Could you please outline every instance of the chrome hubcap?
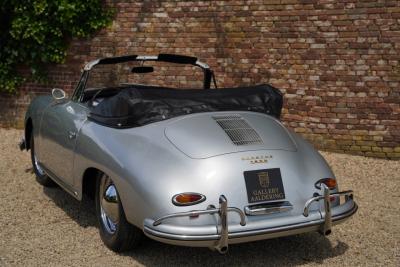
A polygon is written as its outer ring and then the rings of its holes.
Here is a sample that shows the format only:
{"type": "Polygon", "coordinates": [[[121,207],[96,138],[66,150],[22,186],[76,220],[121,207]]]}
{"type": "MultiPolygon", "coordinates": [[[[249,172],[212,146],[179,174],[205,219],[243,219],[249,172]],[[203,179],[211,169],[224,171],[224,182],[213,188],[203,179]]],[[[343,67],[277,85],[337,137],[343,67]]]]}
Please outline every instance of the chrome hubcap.
{"type": "Polygon", "coordinates": [[[45,174],[44,170],[42,169],[38,161],[36,154],[34,154],[34,161],[35,167],[39,174],[42,176],[45,174]]]}
{"type": "Polygon", "coordinates": [[[114,234],[117,229],[119,220],[119,199],[116,188],[111,179],[107,175],[103,175],[101,179],[100,188],[100,198],[101,220],[103,225],[106,231],[111,234],[114,234]]]}

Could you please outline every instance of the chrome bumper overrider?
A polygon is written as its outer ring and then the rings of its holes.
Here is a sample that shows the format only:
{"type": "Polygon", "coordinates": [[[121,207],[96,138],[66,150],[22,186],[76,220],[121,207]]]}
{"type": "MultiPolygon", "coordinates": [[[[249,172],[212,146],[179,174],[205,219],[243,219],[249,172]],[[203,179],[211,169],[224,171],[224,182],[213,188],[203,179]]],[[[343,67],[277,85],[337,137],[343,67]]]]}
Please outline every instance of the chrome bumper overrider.
{"type": "Polygon", "coordinates": [[[347,202],[348,198],[353,199],[353,191],[351,190],[335,193],[330,194],[330,190],[329,189],[325,184],[321,184],[321,188],[323,189],[323,195],[321,196],[317,196],[312,198],[307,201],[304,208],[303,215],[308,218],[309,213],[309,209],[312,203],[316,201],[318,201],[322,199],[324,200],[324,213],[323,217],[324,219],[324,224],[322,225],[319,232],[325,235],[329,235],[331,232],[332,221],[330,197],[336,197],[345,196],[347,202]]]}
{"type": "Polygon", "coordinates": [[[152,238],[166,243],[187,245],[204,246],[208,246],[217,250],[221,253],[226,253],[228,250],[228,243],[236,243],[252,241],[294,234],[311,231],[318,231],[324,235],[330,234],[332,225],[345,220],[354,214],[358,208],[356,204],[353,200],[353,192],[349,190],[330,194],[328,188],[322,185],[323,195],[313,197],[306,201],[304,208],[303,216],[308,218],[310,207],[312,203],[320,200],[324,200],[323,210],[321,213],[322,219],[314,220],[299,223],[263,229],[238,232],[228,232],[228,214],[232,212],[237,213],[240,217],[240,225],[246,226],[246,215],[241,209],[234,207],[228,207],[228,201],[224,195],[219,196],[219,209],[211,206],[206,210],[197,210],[166,215],[155,220],[150,224],[145,222],[144,227],[145,234],[152,238]],[[218,234],[194,235],[167,233],[156,228],[168,219],[182,217],[193,217],[205,214],[218,214],[220,219],[216,226],[218,230],[218,234]],[[344,205],[353,204],[338,214],[332,215],[330,197],[346,196],[344,205]]]}
{"type": "Polygon", "coordinates": [[[235,212],[239,214],[240,218],[240,225],[244,226],[246,225],[245,216],[244,212],[238,208],[232,207],[227,207],[227,198],[222,194],[219,198],[219,208],[210,208],[206,210],[202,210],[185,212],[172,214],[164,216],[158,219],[153,222],[153,226],[157,226],[161,224],[164,220],[172,218],[192,216],[196,216],[206,214],[219,214],[221,223],[220,225],[221,229],[220,239],[216,242],[215,247],[219,252],[224,253],[227,251],[228,245],[228,225],[227,220],[228,212],[235,212]]]}

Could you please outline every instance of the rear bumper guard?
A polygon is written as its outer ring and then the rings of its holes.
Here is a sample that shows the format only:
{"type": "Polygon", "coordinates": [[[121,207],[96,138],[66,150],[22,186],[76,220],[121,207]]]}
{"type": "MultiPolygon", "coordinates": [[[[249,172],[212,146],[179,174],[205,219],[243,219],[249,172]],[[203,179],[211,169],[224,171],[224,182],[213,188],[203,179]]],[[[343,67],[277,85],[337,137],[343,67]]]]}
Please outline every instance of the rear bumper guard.
{"type": "Polygon", "coordinates": [[[319,232],[324,235],[328,235],[331,233],[332,221],[331,205],[330,198],[333,197],[337,197],[344,196],[346,197],[346,201],[347,203],[348,199],[353,199],[353,191],[351,190],[335,193],[330,194],[329,188],[324,184],[321,184],[321,188],[323,191],[323,195],[314,197],[306,201],[303,213],[303,216],[308,217],[309,213],[309,209],[312,203],[321,200],[325,201],[324,202],[324,209],[323,216],[324,222],[321,226],[319,232]]]}
{"type": "Polygon", "coordinates": [[[213,241],[212,248],[223,254],[228,251],[228,239],[246,237],[259,235],[282,236],[276,234],[285,232],[292,233],[299,233],[298,229],[319,230],[320,234],[327,235],[331,233],[332,222],[340,222],[350,217],[356,212],[358,207],[355,202],[351,209],[343,213],[332,216],[330,198],[333,197],[345,196],[345,203],[353,199],[353,190],[334,193],[329,194],[329,189],[323,185],[322,187],[323,195],[316,196],[307,200],[304,207],[303,216],[308,217],[310,210],[311,203],[324,200],[324,209],[322,213],[322,219],[317,221],[310,221],[310,222],[265,229],[261,229],[257,231],[249,231],[233,233],[229,233],[227,220],[229,213],[237,213],[240,217],[240,226],[246,226],[246,215],[241,209],[234,207],[228,207],[228,201],[224,195],[219,196],[219,209],[212,206],[205,210],[196,210],[187,212],[175,213],[161,217],[153,221],[151,227],[145,225],[144,232],[151,237],[165,242],[169,239],[177,241],[188,241],[192,240],[191,236],[159,232],[155,229],[167,219],[182,217],[192,217],[207,214],[211,215],[218,214],[220,219],[217,228],[219,233],[210,235],[200,236],[193,236],[193,241],[213,241]]]}
{"type": "Polygon", "coordinates": [[[204,210],[192,211],[172,214],[164,216],[159,218],[153,222],[153,226],[157,226],[161,224],[164,220],[172,218],[192,216],[197,216],[207,214],[211,215],[214,214],[218,214],[220,218],[220,226],[219,224],[221,234],[219,240],[215,244],[214,248],[216,249],[221,253],[226,253],[228,249],[228,227],[227,218],[229,212],[234,212],[239,214],[240,218],[240,225],[245,226],[246,224],[245,215],[243,211],[238,208],[234,207],[228,207],[226,198],[223,194],[219,198],[219,208],[208,207],[210,209],[204,210]]]}

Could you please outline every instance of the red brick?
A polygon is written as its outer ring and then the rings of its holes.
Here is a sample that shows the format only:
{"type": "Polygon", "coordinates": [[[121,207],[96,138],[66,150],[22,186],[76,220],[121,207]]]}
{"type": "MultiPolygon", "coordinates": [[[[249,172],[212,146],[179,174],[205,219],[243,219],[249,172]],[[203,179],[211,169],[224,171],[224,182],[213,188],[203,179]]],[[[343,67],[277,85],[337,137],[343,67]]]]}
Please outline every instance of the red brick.
{"type": "MultiPolygon", "coordinates": [[[[268,82],[284,91],[285,103],[282,117],[283,121],[310,140],[320,148],[369,156],[396,158],[400,153],[392,149],[400,143],[400,94],[399,90],[400,32],[397,21],[400,17],[400,11],[395,1],[378,2],[349,0],[344,2],[323,2],[315,0],[274,0],[261,3],[237,1],[218,1],[213,5],[200,1],[157,1],[144,4],[128,1],[106,1],[107,5],[117,10],[114,26],[101,30],[91,39],[80,40],[73,39],[65,65],[50,65],[49,77],[52,82],[48,84],[27,83],[22,86],[19,97],[0,95],[0,123],[19,124],[14,121],[21,121],[27,105],[35,95],[48,93],[52,87],[61,87],[71,94],[83,63],[92,59],[109,55],[174,53],[195,55],[210,65],[215,72],[220,87],[240,86],[268,82]],[[14,115],[18,119],[9,121],[14,115]]],[[[142,82],[166,85],[173,82],[180,87],[200,87],[201,73],[196,74],[190,70],[177,71],[177,67],[169,67],[158,75],[144,77],[142,82]]]]}

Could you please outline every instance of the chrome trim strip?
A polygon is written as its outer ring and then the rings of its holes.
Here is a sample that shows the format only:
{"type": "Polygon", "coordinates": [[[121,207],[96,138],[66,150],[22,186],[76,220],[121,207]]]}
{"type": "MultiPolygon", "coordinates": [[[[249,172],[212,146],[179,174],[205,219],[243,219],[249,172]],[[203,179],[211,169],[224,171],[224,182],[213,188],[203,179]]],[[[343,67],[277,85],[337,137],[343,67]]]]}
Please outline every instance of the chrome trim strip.
{"type": "Polygon", "coordinates": [[[72,186],[68,184],[62,179],[57,176],[52,172],[45,166],[42,163],[38,162],[38,163],[44,171],[50,178],[67,192],[75,198],[79,200],[77,195],[78,195],[77,193],[72,186]]]}
{"type": "Polygon", "coordinates": [[[245,215],[241,209],[234,207],[228,207],[227,210],[229,212],[236,212],[240,217],[240,224],[241,226],[245,226],[246,224],[246,220],[245,215]]]}
{"type": "Polygon", "coordinates": [[[196,65],[204,69],[209,69],[209,65],[205,63],[198,60],[195,62],[196,65]]]}
{"type": "MultiPolygon", "coordinates": [[[[310,198],[310,199],[306,201],[304,208],[303,215],[306,217],[308,217],[309,213],[309,209],[311,204],[315,201],[320,201],[318,200],[324,199],[324,196],[315,196],[317,197],[310,198]]],[[[353,191],[351,190],[346,190],[348,191],[344,191],[330,194],[329,196],[331,197],[334,196],[334,197],[345,196],[352,198],[353,198],[353,191]]]]}
{"type": "MultiPolygon", "coordinates": [[[[312,226],[319,225],[325,221],[321,218],[320,220],[312,221],[296,224],[277,227],[273,228],[258,230],[249,231],[233,233],[228,236],[231,238],[238,238],[246,236],[248,236],[247,234],[253,235],[266,234],[284,231],[291,230],[308,227],[312,226]]],[[[358,209],[358,205],[354,202],[354,204],[353,208],[348,211],[345,212],[332,217],[332,221],[338,223],[342,220],[344,220],[353,215],[358,209]]]]}
{"type": "Polygon", "coordinates": [[[219,234],[201,235],[182,235],[170,233],[168,233],[156,230],[145,225],[143,228],[144,233],[148,235],[172,240],[185,241],[214,241],[219,239],[220,235],[219,234]]]}
{"type": "Polygon", "coordinates": [[[283,204],[279,206],[275,206],[263,207],[262,204],[258,205],[251,206],[247,206],[244,208],[245,212],[246,215],[251,216],[266,215],[276,213],[280,213],[289,211],[293,209],[293,205],[288,202],[287,204],[283,204]]]}
{"type": "Polygon", "coordinates": [[[157,226],[161,224],[164,220],[172,218],[185,217],[189,216],[189,217],[201,215],[206,214],[212,215],[213,214],[219,213],[219,209],[211,209],[207,210],[197,210],[185,212],[177,213],[170,214],[159,218],[157,219],[153,222],[153,226],[157,226]]]}
{"type": "MultiPolygon", "coordinates": [[[[172,218],[183,217],[188,217],[201,215],[208,214],[210,215],[219,213],[220,212],[220,208],[211,208],[213,209],[203,210],[196,210],[185,212],[175,213],[163,216],[157,219],[153,222],[153,226],[157,226],[161,224],[164,220],[172,218]]],[[[245,214],[239,209],[235,207],[227,207],[227,212],[233,212],[237,213],[240,217],[240,225],[244,226],[246,225],[245,214]]]]}
{"type": "Polygon", "coordinates": [[[136,60],[142,61],[153,60],[158,60],[158,55],[156,56],[138,56],[137,55],[136,60]]]}
{"type": "Polygon", "coordinates": [[[91,70],[93,67],[99,63],[100,59],[97,59],[93,60],[89,62],[84,66],[84,70],[87,71],[91,70]]]}

